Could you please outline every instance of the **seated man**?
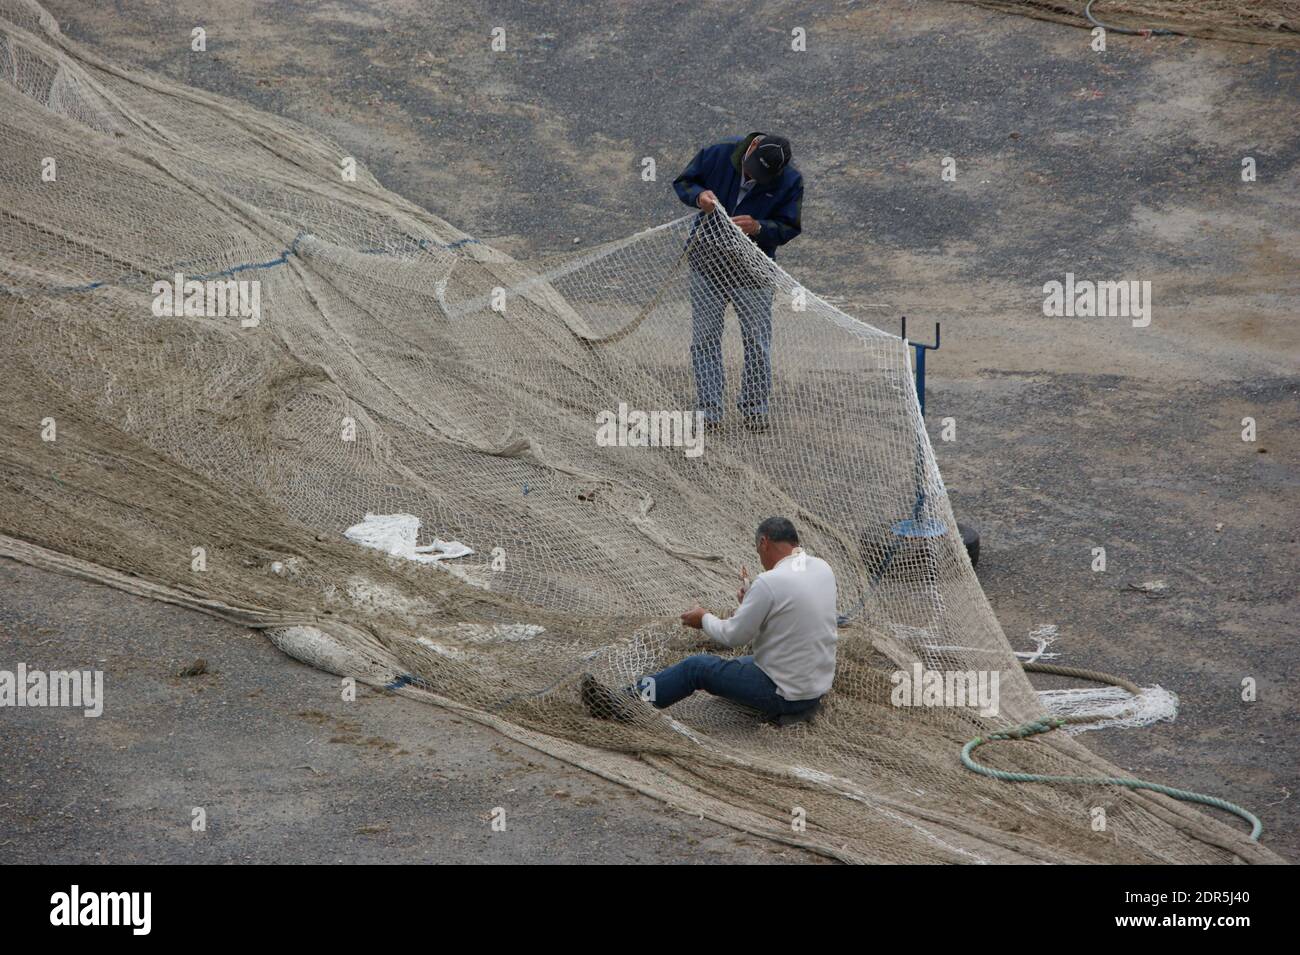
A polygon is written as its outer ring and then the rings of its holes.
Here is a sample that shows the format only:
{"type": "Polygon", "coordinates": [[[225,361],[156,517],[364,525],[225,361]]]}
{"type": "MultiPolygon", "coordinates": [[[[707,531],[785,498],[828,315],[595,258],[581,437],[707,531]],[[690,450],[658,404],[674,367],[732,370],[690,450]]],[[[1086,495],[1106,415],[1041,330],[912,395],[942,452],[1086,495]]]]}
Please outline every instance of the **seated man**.
{"type": "Polygon", "coordinates": [[[683,625],[703,630],[713,643],[732,648],[752,645],[753,655],[726,659],[710,654],[693,655],[655,674],[641,678],[636,686],[615,694],[588,675],[583,678],[581,690],[584,703],[593,716],[627,722],[635,718],[634,695],[663,709],[701,690],[754,709],[769,717],[795,716],[815,708],[831,686],[834,675],[837,637],[836,580],[826,561],[806,555],[798,545],[798,533],[789,519],[774,517],[761,522],[756,534],[756,547],[764,572],[738,594],[741,604],[731,617],[723,620],[697,607],[681,615],[683,625]]]}

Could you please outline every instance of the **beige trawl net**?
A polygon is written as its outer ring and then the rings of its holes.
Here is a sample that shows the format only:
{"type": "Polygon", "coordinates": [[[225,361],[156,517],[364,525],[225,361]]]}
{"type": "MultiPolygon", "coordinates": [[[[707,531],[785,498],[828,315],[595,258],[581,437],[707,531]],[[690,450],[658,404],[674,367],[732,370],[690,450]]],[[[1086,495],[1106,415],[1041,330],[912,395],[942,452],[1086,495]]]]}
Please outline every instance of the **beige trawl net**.
{"type": "Polygon", "coordinates": [[[1102,25],[1108,30],[1142,36],[1168,34],[1295,48],[1300,48],[1300,0],[1091,0],[989,0],[955,0],[1005,12],[1092,29],[1102,25]]]}
{"type": "MultiPolygon", "coordinates": [[[[66,39],[34,2],[0,2],[0,552],[263,627],[284,650],[330,670],[459,709],[518,738],[694,811],[851,861],[1268,861],[1241,831],[1164,798],[1107,789],[1012,785],[969,774],[957,760],[965,739],[1042,713],[968,564],[920,417],[904,343],[834,309],[760,254],[722,215],[689,216],[543,269],[525,267],[385,190],[361,167],[349,181],[338,149],[307,129],[218,97],[116,67],[66,39]],[[692,652],[675,615],[694,601],[728,611],[759,518],[785,513],[837,572],[843,616],[837,684],[816,722],[778,730],[738,707],[702,695],[628,725],[590,719],[576,687],[587,671],[616,686],[692,652]],[[692,430],[691,297],[739,286],[772,299],[774,361],[766,432],[750,432],[734,408],[742,351],[732,318],[723,344],[728,413],[700,447],[692,430]],[[892,706],[890,673],[918,662],[933,670],[998,672],[1001,713],[989,719],[969,708],[892,706]],[[199,314],[163,315],[176,274],[189,281],[257,283],[199,314]],[[659,446],[598,439],[598,422],[636,411],[669,413],[659,446]],[[1093,831],[1091,809],[1106,808],[1106,831],[1093,831]],[[358,541],[385,542],[406,556],[391,556],[358,541]],[[445,557],[454,541],[473,553],[445,557]]],[[[1070,738],[987,746],[984,759],[1003,768],[1052,773],[1116,772],[1070,738]]]]}

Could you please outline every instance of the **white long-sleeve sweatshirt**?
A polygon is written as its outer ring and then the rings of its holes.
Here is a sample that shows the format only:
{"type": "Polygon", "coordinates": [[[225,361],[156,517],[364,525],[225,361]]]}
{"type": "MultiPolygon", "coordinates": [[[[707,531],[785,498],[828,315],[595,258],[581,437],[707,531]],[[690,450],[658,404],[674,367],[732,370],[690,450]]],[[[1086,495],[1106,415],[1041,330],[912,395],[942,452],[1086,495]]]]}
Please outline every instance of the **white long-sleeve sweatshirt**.
{"type": "Polygon", "coordinates": [[[725,620],[706,612],[701,623],[704,631],[713,642],[734,648],[752,644],[754,663],[773,680],[782,698],[793,701],[817,698],[829,691],[834,677],[837,637],[836,580],[828,563],[797,550],[755,578],[736,612],[725,620]]]}

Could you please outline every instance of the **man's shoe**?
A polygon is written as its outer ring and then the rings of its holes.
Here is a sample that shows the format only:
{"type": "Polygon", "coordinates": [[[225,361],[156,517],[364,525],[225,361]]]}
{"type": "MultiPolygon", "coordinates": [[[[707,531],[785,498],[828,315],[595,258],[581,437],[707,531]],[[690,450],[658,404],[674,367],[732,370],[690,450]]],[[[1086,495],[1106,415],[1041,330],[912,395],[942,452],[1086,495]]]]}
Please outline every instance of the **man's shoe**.
{"type": "Polygon", "coordinates": [[[622,723],[635,723],[634,704],[632,700],[617,693],[602,684],[590,674],[583,674],[580,683],[580,692],[582,701],[589,714],[594,718],[612,720],[622,723]]]}
{"type": "Polygon", "coordinates": [[[744,423],[747,430],[754,433],[762,433],[768,431],[768,423],[767,416],[762,414],[746,416],[744,423]]]}

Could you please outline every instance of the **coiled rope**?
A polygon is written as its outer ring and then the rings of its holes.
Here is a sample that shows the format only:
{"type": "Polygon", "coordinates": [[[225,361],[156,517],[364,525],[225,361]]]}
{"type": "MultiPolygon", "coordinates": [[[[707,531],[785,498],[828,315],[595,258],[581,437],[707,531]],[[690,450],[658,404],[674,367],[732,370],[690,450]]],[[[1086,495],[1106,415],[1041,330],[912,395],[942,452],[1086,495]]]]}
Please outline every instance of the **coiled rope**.
{"type": "MultiPolygon", "coordinates": [[[[961,752],[961,761],[967,769],[988,777],[1010,782],[1027,782],[1072,785],[1107,785],[1157,792],[1182,801],[1201,804],[1230,812],[1252,825],[1249,840],[1257,842],[1262,831],[1262,824],[1256,816],[1244,808],[1221,798],[1133,778],[1093,776],[1061,776],[1011,772],[992,768],[976,762],[972,754],[981,746],[994,741],[1020,740],[1050,732],[1069,724],[1093,722],[1103,718],[1094,715],[1080,714],[1066,717],[1050,717],[1029,722],[1014,728],[976,737],[965,744],[961,752]]],[[[1028,672],[1038,672],[1110,684],[1124,689],[1137,696],[1142,690],[1131,681],[1104,672],[1027,661],[1022,667],[1028,672]]]]}

